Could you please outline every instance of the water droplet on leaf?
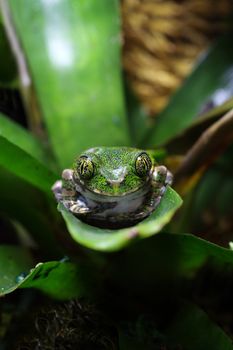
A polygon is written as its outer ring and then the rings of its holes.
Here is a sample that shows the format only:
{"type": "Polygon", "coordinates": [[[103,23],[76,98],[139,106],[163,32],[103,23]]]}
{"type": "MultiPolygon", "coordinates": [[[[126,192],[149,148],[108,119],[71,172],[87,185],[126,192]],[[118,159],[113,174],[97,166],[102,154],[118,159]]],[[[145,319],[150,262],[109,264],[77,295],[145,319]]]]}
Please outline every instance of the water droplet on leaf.
{"type": "Polygon", "coordinates": [[[62,263],[66,262],[70,260],[68,256],[65,255],[62,259],[60,259],[61,264],[62,263]]]}
{"type": "Polygon", "coordinates": [[[27,275],[27,273],[23,272],[17,276],[16,279],[16,283],[20,283],[23,282],[24,278],[25,279],[27,275]]]}

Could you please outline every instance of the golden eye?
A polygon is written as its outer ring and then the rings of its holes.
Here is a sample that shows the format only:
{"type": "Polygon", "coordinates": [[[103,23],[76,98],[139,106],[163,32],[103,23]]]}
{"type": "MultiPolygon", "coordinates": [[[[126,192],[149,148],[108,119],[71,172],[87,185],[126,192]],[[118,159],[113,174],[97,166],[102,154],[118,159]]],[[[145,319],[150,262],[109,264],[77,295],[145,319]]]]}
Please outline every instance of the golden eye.
{"type": "Polygon", "coordinates": [[[86,156],[81,156],[78,161],[77,164],[77,171],[80,177],[80,178],[85,179],[89,179],[93,176],[94,172],[94,166],[92,161],[86,156]]]}
{"type": "Polygon", "coordinates": [[[150,157],[145,153],[141,153],[137,158],[136,161],[135,166],[137,174],[141,177],[147,176],[151,170],[152,164],[150,157]]]}

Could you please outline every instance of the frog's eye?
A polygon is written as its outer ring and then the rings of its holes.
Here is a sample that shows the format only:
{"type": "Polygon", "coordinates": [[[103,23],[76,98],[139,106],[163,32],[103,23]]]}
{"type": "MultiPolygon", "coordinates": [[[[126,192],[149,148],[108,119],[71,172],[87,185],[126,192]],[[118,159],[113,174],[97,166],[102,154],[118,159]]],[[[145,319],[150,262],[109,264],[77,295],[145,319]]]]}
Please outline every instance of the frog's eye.
{"type": "Polygon", "coordinates": [[[136,171],[139,176],[142,177],[147,176],[151,170],[152,164],[150,157],[145,153],[141,153],[137,158],[135,164],[136,171]]]}
{"type": "Polygon", "coordinates": [[[80,178],[85,179],[89,179],[93,176],[94,172],[94,167],[93,163],[89,158],[85,156],[81,156],[78,161],[77,164],[77,171],[80,177],[80,178]]]}

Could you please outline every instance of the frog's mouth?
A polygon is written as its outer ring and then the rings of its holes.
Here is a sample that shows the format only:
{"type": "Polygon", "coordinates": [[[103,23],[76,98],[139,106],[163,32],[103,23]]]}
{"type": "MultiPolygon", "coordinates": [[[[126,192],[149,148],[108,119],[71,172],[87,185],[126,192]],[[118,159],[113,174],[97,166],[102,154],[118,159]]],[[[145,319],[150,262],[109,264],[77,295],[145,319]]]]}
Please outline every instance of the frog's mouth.
{"type": "Polygon", "coordinates": [[[116,202],[122,200],[122,199],[129,200],[146,196],[151,190],[152,185],[151,184],[149,180],[142,185],[130,191],[124,192],[119,193],[119,187],[116,187],[115,191],[110,192],[106,193],[98,190],[98,189],[93,190],[88,188],[84,186],[81,187],[78,191],[82,196],[93,201],[108,202],[116,202]]]}

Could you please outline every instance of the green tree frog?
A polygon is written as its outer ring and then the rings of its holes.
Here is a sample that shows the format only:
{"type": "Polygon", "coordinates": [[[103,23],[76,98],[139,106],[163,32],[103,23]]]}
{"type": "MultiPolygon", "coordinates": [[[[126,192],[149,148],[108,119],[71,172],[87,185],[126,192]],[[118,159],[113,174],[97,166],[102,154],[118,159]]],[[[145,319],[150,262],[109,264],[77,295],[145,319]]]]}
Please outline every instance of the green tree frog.
{"type": "Polygon", "coordinates": [[[172,183],[172,175],[164,165],[157,165],[150,153],[139,149],[124,147],[96,147],[84,151],[75,161],[72,169],[65,169],[62,173],[62,180],[57,181],[52,188],[56,198],[60,202],[73,214],[82,221],[94,226],[114,229],[132,226],[149,216],[156,208],[159,204],[167,186],[172,183]]]}

